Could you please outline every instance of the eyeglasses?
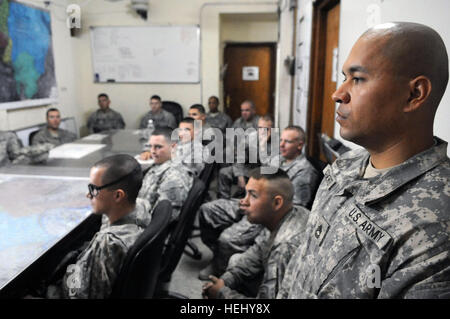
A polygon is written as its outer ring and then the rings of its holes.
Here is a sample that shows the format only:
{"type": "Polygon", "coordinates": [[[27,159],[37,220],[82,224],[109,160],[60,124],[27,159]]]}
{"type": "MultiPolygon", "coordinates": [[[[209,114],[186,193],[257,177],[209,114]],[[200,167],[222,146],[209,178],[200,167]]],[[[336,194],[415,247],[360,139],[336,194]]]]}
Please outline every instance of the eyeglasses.
{"type": "Polygon", "coordinates": [[[139,168],[136,168],[131,172],[110,183],[106,184],[102,186],[97,186],[93,184],[88,184],[88,189],[90,197],[92,198],[96,197],[99,193],[100,190],[104,189],[122,181],[123,180],[127,178],[131,175],[135,173],[135,171],[139,168]]]}

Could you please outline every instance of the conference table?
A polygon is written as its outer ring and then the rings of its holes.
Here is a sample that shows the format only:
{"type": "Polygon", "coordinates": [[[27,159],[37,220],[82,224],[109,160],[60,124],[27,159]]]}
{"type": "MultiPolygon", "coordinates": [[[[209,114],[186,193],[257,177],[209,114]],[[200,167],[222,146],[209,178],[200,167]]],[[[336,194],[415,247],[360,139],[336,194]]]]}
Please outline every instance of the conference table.
{"type": "Polygon", "coordinates": [[[90,213],[90,200],[86,197],[90,169],[93,164],[104,157],[116,154],[128,154],[134,156],[140,153],[146,142],[143,132],[138,130],[117,130],[99,134],[94,134],[50,150],[49,159],[44,163],[29,165],[8,165],[0,168],[0,298],[22,298],[29,288],[37,285],[49,276],[65,254],[93,236],[100,226],[101,217],[90,213]]]}

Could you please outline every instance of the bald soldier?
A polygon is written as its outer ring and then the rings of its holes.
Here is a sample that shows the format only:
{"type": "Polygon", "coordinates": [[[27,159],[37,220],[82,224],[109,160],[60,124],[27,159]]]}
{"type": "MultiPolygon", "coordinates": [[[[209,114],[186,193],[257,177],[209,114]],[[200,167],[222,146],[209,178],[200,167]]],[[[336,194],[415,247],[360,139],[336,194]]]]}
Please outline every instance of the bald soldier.
{"type": "Polygon", "coordinates": [[[446,154],[447,142],[433,136],[433,123],[435,114],[448,82],[448,58],[445,46],[439,35],[429,27],[420,24],[400,22],[379,25],[365,32],[354,45],[343,67],[345,80],[331,98],[340,105],[337,111],[337,120],[340,125],[340,133],[343,138],[366,148],[346,153],[325,169],[325,175],[315,199],[302,243],[288,266],[278,298],[450,298],[450,240],[449,236],[450,214],[450,161],[446,154]]]}

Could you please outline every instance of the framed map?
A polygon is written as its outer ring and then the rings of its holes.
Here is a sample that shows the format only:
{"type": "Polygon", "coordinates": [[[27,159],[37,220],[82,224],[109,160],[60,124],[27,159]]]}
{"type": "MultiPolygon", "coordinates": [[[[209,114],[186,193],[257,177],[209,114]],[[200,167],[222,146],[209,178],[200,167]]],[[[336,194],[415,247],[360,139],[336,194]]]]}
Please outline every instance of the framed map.
{"type": "Polygon", "coordinates": [[[4,0],[0,0],[0,109],[21,108],[31,106],[48,104],[56,102],[57,92],[53,54],[50,13],[45,10],[16,2],[4,0]]]}

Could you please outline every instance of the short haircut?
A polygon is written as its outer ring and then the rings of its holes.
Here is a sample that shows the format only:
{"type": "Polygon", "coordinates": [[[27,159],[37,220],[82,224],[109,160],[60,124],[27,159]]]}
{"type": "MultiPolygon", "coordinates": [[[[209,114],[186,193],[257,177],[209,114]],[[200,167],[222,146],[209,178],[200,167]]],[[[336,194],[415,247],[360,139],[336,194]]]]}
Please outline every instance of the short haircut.
{"type": "Polygon", "coordinates": [[[300,126],[294,125],[290,125],[292,126],[288,126],[283,130],[292,130],[297,132],[299,136],[300,141],[304,143],[306,140],[306,135],[304,130],[300,126]]]}
{"type": "Polygon", "coordinates": [[[251,109],[255,109],[255,105],[253,101],[248,99],[246,100],[244,100],[241,104],[241,105],[245,103],[250,104],[251,109]]]}
{"type": "Polygon", "coordinates": [[[169,143],[172,143],[171,137],[172,133],[173,130],[170,128],[166,126],[162,126],[164,127],[156,127],[154,131],[151,134],[151,136],[164,136],[165,140],[169,143]]]}
{"type": "Polygon", "coordinates": [[[209,99],[211,99],[211,98],[216,100],[216,103],[219,104],[219,98],[216,96],[210,96],[209,99]]]}
{"type": "Polygon", "coordinates": [[[191,106],[190,105],[190,109],[197,109],[200,113],[205,114],[206,112],[204,106],[200,104],[195,104],[191,106]]]}
{"type": "Polygon", "coordinates": [[[60,113],[60,111],[56,108],[51,108],[47,110],[46,114],[46,118],[48,118],[50,112],[55,112],[56,111],[60,113]]]}
{"type": "Polygon", "coordinates": [[[274,126],[274,122],[273,117],[269,114],[265,114],[267,115],[260,116],[259,119],[260,121],[261,119],[267,122],[269,121],[273,124],[271,126],[273,127],[274,126]]]}
{"type": "Polygon", "coordinates": [[[151,101],[151,99],[155,99],[161,102],[161,97],[158,95],[152,95],[150,99],[151,101]]]}
{"type": "Polygon", "coordinates": [[[193,125],[194,125],[195,121],[192,117],[185,117],[179,122],[182,123],[189,123],[193,125]]]}
{"type": "Polygon", "coordinates": [[[98,96],[98,100],[100,97],[104,97],[108,99],[109,99],[108,95],[105,93],[100,93],[98,96]]]}
{"type": "Polygon", "coordinates": [[[277,195],[281,195],[285,200],[287,202],[292,202],[294,194],[294,189],[292,183],[289,178],[286,172],[279,168],[278,168],[276,172],[270,174],[262,172],[263,167],[258,167],[253,169],[249,173],[249,177],[258,180],[263,180],[267,181],[268,188],[268,192],[274,197],[277,195]]]}
{"type": "Polygon", "coordinates": [[[114,182],[122,177],[126,177],[124,179],[106,188],[108,189],[122,189],[127,195],[127,199],[130,204],[134,204],[138,195],[140,189],[142,185],[143,175],[141,167],[134,157],[126,154],[119,154],[107,157],[95,163],[93,167],[104,167],[105,171],[102,177],[102,184],[105,185],[114,182]]]}

